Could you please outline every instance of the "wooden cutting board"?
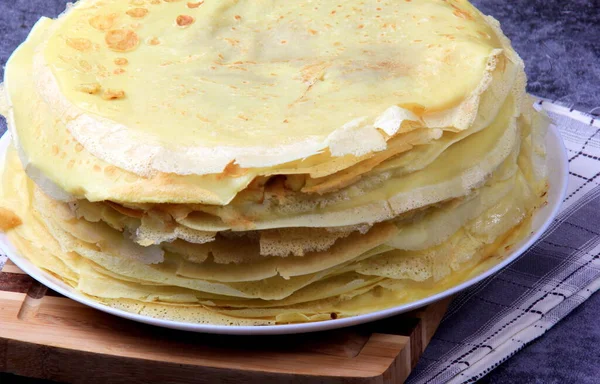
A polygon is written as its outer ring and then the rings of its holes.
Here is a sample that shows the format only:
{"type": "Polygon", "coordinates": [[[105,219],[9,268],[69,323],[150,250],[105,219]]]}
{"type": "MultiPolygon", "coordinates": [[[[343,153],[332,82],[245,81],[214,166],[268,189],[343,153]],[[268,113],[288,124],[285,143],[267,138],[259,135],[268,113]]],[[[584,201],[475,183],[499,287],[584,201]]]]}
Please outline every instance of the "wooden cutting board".
{"type": "Polygon", "coordinates": [[[50,290],[25,274],[9,261],[0,273],[0,371],[28,377],[71,383],[99,384],[112,383],[230,383],[253,382],[264,384],[290,382],[309,383],[401,383],[406,379],[430,340],[447,308],[449,300],[439,302],[417,311],[369,324],[338,330],[307,334],[283,336],[233,336],[198,334],[153,327],[112,316],[82,305],[50,290]]]}

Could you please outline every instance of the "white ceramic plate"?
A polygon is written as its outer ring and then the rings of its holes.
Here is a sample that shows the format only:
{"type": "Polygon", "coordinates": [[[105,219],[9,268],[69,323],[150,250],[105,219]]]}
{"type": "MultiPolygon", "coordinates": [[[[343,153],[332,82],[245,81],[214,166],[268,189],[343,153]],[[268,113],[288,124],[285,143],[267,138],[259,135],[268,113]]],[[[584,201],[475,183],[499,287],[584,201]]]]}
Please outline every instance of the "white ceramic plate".
{"type": "MultiPolygon", "coordinates": [[[[548,195],[548,204],[538,211],[533,220],[532,235],[514,247],[514,251],[499,263],[477,276],[452,288],[421,300],[380,311],[348,318],[309,323],[266,326],[230,326],[197,324],[157,319],[127,312],[109,307],[94,301],[74,290],[60,280],[41,270],[19,254],[4,234],[0,234],[0,247],[17,266],[36,280],[59,293],[83,304],[114,315],[140,322],[163,327],[196,332],[245,335],[287,334],[320,331],[350,326],[373,321],[407,312],[426,305],[459,292],[467,288],[502,269],[524,252],[539,238],[548,227],[558,212],[561,203],[565,197],[568,177],[568,164],[566,150],[556,127],[552,126],[547,136],[547,146],[550,189],[548,195]]],[[[0,140],[0,156],[4,156],[10,140],[9,135],[5,134],[0,140]]]]}

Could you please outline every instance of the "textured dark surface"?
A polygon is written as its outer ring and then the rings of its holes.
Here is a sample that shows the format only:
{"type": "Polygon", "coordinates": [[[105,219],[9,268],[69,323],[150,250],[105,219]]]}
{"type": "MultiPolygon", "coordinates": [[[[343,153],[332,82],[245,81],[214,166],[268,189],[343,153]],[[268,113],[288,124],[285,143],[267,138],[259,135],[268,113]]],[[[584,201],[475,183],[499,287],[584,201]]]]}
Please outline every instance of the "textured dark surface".
{"type": "Polygon", "coordinates": [[[600,326],[598,321],[600,314],[600,294],[597,293],[577,308],[542,337],[498,367],[479,382],[489,384],[511,383],[528,384],[564,384],[568,383],[589,384],[600,384],[600,326]]]}
{"type": "Polygon", "coordinates": [[[597,107],[594,111],[600,114],[600,0],[571,0],[567,1],[553,0],[514,0],[510,1],[494,0],[473,0],[472,2],[484,13],[492,16],[500,21],[504,31],[511,40],[515,49],[524,59],[529,80],[528,91],[533,94],[570,104],[575,104],[578,109],[588,112],[597,107]]]}
{"type": "MultiPolygon", "coordinates": [[[[533,94],[574,105],[583,111],[600,113],[600,0],[585,1],[581,0],[560,1],[542,0],[476,0],[472,2],[485,13],[493,16],[499,20],[514,46],[526,62],[529,81],[528,90],[533,94]]],[[[600,295],[595,295],[546,334],[489,374],[482,382],[489,383],[600,383],[600,295]]],[[[4,64],[10,53],[26,36],[33,23],[42,15],[54,17],[65,8],[66,0],[0,0],[0,63],[4,64]]],[[[0,383],[11,383],[14,377],[0,375],[0,383]]],[[[5,130],[2,122],[0,129],[5,130]]]]}

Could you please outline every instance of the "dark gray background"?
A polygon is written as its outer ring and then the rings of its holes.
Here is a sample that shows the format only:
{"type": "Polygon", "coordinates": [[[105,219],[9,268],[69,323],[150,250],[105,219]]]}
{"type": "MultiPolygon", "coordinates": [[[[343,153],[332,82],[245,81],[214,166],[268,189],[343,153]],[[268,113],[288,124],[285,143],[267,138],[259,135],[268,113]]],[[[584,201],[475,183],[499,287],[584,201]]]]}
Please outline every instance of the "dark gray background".
{"type": "MultiPolygon", "coordinates": [[[[600,114],[600,0],[585,1],[581,0],[562,1],[558,0],[472,0],[483,12],[497,18],[516,49],[525,61],[529,80],[528,89],[531,93],[574,106],[583,111],[600,114]]],[[[541,338],[517,354],[483,379],[483,383],[600,383],[600,361],[596,360],[600,353],[600,295],[596,294],[541,338]]],[[[65,9],[66,0],[0,0],[0,63],[4,65],[9,55],[26,36],[34,22],[42,15],[54,17],[65,9]]],[[[0,382],[11,382],[14,378],[0,375],[0,382]]],[[[4,122],[0,122],[0,132],[5,130],[4,122]]],[[[3,76],[3,66],[0,70],[3,76]]]]}

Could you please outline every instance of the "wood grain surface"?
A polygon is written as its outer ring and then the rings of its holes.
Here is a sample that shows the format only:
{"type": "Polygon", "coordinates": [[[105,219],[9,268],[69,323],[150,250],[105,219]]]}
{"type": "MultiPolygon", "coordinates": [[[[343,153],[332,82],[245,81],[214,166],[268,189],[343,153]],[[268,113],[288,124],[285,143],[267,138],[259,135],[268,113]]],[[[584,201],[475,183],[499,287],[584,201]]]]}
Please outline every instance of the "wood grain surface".
{"type": "Polygon", "coordinates": [[[235,336],[200,334],[160,328],[134,322],[104,313],[75,302],[48,289],[22,272],[9,261],[0,273],[0,371],[21,376],[70,383],[100,384],[109,383],[236,383],[245,382],[270,383],[400,383],[405,380],[431,338],[446,310],[449,300],[439,302],[417,311],[368,324],[337,330],[297,335],[273,336],[235,336]]]}

